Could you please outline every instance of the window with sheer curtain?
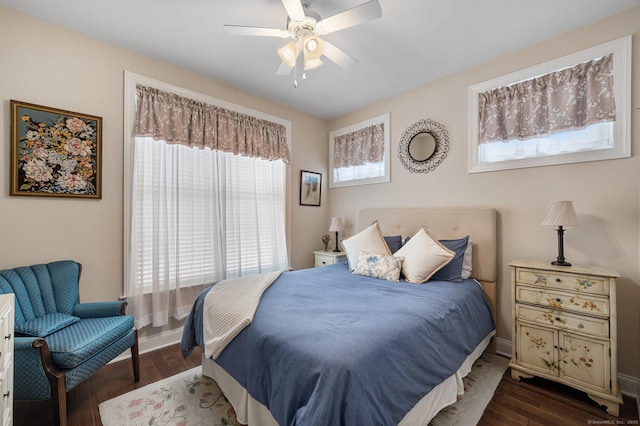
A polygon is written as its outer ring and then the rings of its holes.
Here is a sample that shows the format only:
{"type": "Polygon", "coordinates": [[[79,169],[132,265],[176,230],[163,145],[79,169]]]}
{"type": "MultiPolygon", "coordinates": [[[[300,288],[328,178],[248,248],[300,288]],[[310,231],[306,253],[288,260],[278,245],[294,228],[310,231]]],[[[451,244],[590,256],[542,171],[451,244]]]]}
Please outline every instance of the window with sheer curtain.
{"type": "Polygon", "coordinates": [[[330,132],[330,179],[329,184],[330,188],[374,183],[388,182],[390,178],[389,167],[389,113],[330,132]]]}
{"type": "Polygon", "coordinates": [[[166,325],[170,317],[180,319],[186,316],[202,286],[210,285],[222,279],[288,269],[285,227],[287,148],[283,149],[282,129],[270,123],[180,96],[147,87],[138,87],[136,93],[137,104],[135,134],[133,138],[128,263],[126,294],[130,310],[135,314],[137,327],[166,325]]]}
{"type": "Polygon", "coordinates": [[[469,173],[478,172],[629,157],[631,144],[630,129],[630,73],[631,37],[625,37],[470,87],[469,108],[469,173]]]}

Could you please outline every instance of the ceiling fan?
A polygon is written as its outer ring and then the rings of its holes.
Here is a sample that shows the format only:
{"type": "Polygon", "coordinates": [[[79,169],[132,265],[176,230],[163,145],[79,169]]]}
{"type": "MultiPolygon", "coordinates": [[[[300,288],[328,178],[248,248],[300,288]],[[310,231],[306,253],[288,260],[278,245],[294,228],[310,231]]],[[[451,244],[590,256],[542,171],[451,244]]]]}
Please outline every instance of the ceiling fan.
{"type": "MultiPolygon", "coordinates": [[[[360,24],[381,17],[382,13],[378,0],[371,0],[347,10],[323,19],[310,6],[310,0],[281,0],[288,14],[286,29],[281,29],[234,25],[224,25],[225,32],[234,35],[262,36],[269,37],[291,38],[293,40],[277,50],[282,62],[276,73],[280,75],[287,75],[297,66],[298,58],[302,58],[303,70],[308,70],[319,67],[322,63],[321,56],[325,57],[347,70],[358,62],[355,59],[329,42],[319,37],[324,35],[360,24]]],[[[294,87],[298,81],[294,79],[294,87]]],[[[303,80],[307,76],[303,74],[303,80]]]]}

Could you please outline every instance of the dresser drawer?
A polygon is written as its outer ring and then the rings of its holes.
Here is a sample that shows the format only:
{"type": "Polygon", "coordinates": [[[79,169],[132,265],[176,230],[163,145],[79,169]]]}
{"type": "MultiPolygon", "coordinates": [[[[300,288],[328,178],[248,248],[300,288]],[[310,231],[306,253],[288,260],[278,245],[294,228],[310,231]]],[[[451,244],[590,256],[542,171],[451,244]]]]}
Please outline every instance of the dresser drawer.
{"type": "Polygon", "coordinates": [[[592,295],[573,293],[568,293],[560,291],[555,291],[526,286],[516,285],[516,301],[521,302],[538,305],[558,310],[565,310],[570,311],[603,317],[609,317],[609,299],[592,295]]]}
{"type": "Polygon", "coordinates": [[[606,319],[602,319],[571,314],[563,311],[559,312],[547,309],[521,304],[516,304],[516,315],[518,320],[554,326],[564,330],[581,333],[596,337],[609,338],[609,321],[606,319]]]}
{"type": "Polygon", "coordinates": [[[606,295],[609,294],[609,282],[606,277],[571,274],[566,274],[559,272],[546,271],[531,269],[526,269],[518,268],[516,271],[516,282],[521,283],[562,290],[575,291],[581,293],[589,293],[606,295]]]}

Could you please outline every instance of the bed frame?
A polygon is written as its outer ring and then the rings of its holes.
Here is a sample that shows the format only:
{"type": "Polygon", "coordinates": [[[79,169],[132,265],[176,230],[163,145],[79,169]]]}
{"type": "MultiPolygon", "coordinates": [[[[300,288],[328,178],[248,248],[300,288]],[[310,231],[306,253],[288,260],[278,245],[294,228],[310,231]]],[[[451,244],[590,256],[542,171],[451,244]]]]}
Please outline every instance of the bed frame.
{"type": "MultiPolygon", "coordinates": [[[[440,239],[455,239],[470,235],[473,245],[472,275],[481,285],[495,322],[496,318],[497,225],[497,214],[495,209],[487,208],[401,208],[399,209],[367,209],[359,212],[359,229],[363,229],[375,220],[379,222],[384,235],[392,235],[413,236],[420,227],[425,226],[435,236],[440,239]]],[[[203,357],[202,365],[204,374],[215,379],[225,395],[234,406],[239,422],[269,426],[278,426],[266,407],[252,398],[240,384],[213,361],[203,357]]],[[[452,376],[447,380],[449,387],[449,402],[442,403],[446,398],[440,394],[440,402],[427,401],[426,397],[414,407],[401,424],[421,424],[421,421],[409,420],[413,412],[421,419],[421,413],[430,410],[437,412],[440,408],[434,407],[437,403],[441,408],[456,401],[456,376],[452,376]]],[[[470,355],[464,367],[468,373],[475,358],[480,355],[486,346],[486,351],[494,352],[495,343],[489,343],[490,336],[476,349],[477,353],[470,355]]],[[[444,386],[444,382],[433,390],[444,386]]]]}

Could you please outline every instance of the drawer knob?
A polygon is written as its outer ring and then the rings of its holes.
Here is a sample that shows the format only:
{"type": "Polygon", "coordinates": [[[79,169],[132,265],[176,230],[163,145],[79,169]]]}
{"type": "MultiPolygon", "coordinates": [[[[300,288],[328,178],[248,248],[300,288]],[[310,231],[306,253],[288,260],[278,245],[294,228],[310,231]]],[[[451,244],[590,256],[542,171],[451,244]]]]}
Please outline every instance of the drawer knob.
{"type": "Polygon", "coordinates": [[[555,301],[559,303],[563,301],[559,298],[556,298],[555,301]]]}
{"type": "Polygon", "coordinates": [[[555,280],[557,283],[561,283],[563,281],[559,278],[555,278],[557,279],[555,280]]]}
{"type": "Polygon", "coordinates": [[[556,318],[555,316],[555,320],[559,322],[561,321],[561,318],[557,316],[556,318]]]}

